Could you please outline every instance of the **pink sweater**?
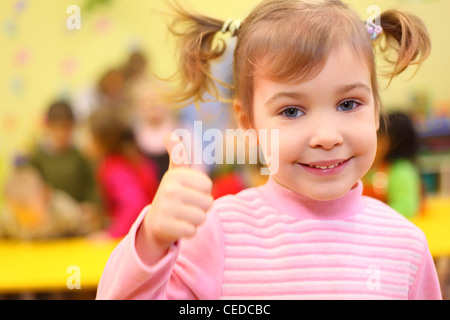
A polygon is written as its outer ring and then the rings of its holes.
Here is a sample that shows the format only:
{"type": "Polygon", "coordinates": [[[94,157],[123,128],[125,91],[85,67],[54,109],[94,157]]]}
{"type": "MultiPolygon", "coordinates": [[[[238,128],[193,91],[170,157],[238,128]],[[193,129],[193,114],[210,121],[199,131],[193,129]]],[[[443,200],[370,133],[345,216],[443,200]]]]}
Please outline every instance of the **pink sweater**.
{"type": "Polygon", "coordinates": [[[216,200],[204,224],[199,228],[196,236],[190,239],[182,239],[171,247],[167,255],[154,266],[145,265],[135,251],[136,230],[142,221],[146,210],[142,212],[128,234],[111,255],[100,281],[97,294],[97,299],[442,299],[435,268],[424,234],[408,220],[378,200],[362,196],[362,183],[340,199],[323,202],[313,201],[281,186],[270,178],[267,184],[216,200]]]}

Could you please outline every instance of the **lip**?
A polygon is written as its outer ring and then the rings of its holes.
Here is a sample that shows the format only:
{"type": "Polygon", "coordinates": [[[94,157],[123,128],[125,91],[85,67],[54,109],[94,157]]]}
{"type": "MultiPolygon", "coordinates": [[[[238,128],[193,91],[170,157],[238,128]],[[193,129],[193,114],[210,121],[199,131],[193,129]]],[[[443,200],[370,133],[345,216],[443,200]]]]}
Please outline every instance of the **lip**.
{"type": "Polygon", "coordinates": [[[341,172],[349,165],[351,158],[345,159],[335,159],[329,160],[317,161],[306,163],[299,163],[300,167],[306,171],[312,174],[322,176],[327,176],[339,174],[341,172]],[[321,166],[323,168],[317,168],[321,166]]]}

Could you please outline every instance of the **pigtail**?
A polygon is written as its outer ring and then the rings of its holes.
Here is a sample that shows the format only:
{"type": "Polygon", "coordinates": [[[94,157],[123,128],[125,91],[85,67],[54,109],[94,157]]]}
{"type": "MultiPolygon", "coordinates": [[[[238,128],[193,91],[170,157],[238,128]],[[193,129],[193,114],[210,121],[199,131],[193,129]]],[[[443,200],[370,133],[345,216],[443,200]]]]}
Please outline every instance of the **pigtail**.
{"type": "Polygon", "coordinates": [[[215,80],[210,73],[210,62],[223,56],[226,49],[226,42],[222,39],[216,39],[216,34],[223,29],[224,21],[198,14],[188,12],[176,3],[172,6],[175,13],[174,21],[169,25],[169,29],[172,34],[178,37],[178,44],[180,55],[178,73],[180,84],[182,89],[172,97],[171,102],[178,103],[203,102],[205,101],[204,94],[209,93],[213,96],[218,98],[217,87],[216,89],[215,80]]]}
{"type": "Polygon", "coordinates": [[[398,59],[389,58],[385,53],[384,58],[389,64],[394,65],[394,70],[386,74],[390,79],[402,73],[409,65],[420,65],[430,55],[431,47],[431,41],[426,27],[422,20],[415,15],[396,10],[388,10],[381,14],[380,21],[385,39],[385,47],[380,47],[381,51],[386,51],[390,48],[394,49],[398,59]]]}

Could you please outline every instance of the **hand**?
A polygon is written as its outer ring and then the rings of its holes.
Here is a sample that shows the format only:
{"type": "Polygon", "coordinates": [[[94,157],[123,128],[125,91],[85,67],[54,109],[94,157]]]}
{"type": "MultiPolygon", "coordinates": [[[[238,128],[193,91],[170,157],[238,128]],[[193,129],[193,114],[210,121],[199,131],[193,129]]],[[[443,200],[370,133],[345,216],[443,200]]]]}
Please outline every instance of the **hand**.
{"type": "Polygon", "coordinates": [[[211,194],[212,184],[212,180],[205,173],[189,168],[187,153],[178,137],[167,135],[164,139],[164,144],[170,156],[170,163],[169,168],[162,179],[153,201],[144,219],[143,226],[145,230],[147,241],[152,241],[160,248],[167,248],[172,244],[181,238],[190,237],[194,236],[198,226],[202,224],[206,218],[206,214],[213,202],[213,198],[211,194]]]}

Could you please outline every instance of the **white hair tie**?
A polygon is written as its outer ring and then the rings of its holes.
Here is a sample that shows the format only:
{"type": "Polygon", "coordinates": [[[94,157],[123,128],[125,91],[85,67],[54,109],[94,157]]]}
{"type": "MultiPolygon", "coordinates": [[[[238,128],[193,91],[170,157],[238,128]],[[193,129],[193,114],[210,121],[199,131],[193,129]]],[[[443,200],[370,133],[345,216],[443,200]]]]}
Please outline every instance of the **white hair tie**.
{"type": "Polygon", "coordinates": [[[230,32],[230,33],[232,37],[236,35],[236,33],[239,29],[241,24],[241,20],[237,19],[237,20],[232,19],[228,19],[224,24],[221,30],[222,33],[225,33],[230,32]]]}

